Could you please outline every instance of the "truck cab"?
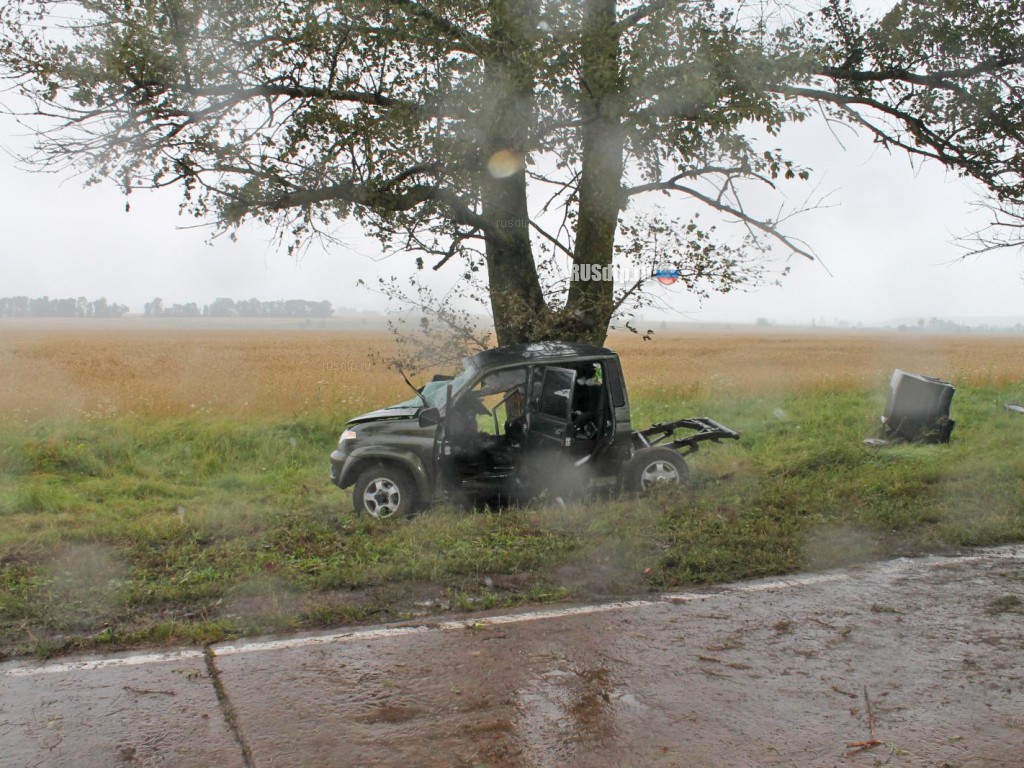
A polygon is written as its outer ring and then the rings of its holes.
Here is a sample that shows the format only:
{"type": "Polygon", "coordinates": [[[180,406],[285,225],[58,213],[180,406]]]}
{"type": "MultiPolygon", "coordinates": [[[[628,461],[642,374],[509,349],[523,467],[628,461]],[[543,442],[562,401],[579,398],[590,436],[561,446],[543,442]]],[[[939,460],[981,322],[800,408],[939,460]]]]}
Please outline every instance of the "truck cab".
{"type": "MultiPolygon", "coordinates": [[[[461,501],[525,501],[544,492],[563,498],[603,487],[621,487],[638,452],[652,449],[649,440],[632,428],[628,398],[618,355],[609,349],[581,343],[541,342],[488,349],[465,359],[462,371],[453,377],[439,376],[418,390],[415,398],[349,420],[331,457],[331,481],[341,489],[352,487],[355,510],[379,518],[407,516],[443,494],[461,501]]],[[[644,476],[649,480],[681,480],[686,466],[679,454],[662,447],[657,466],[652,462],[644,476]]]]}
{"type": "Polygon", "coordinates": [[[521,500],[536,495],[574,472],[587,480],[615,484],[620,464],[630,458],[632,425],[619,357],[609,349],[578,343],[546,342],[510,346],[480,352],[465,359],[463,370],[453,378],[437,377],[410,400],[354,418],[347,425],[331,458],[333,482],[341,488],[356,486],[356,508],[376,516],[406,515],[443,492],[467,498],[521,500]]]}

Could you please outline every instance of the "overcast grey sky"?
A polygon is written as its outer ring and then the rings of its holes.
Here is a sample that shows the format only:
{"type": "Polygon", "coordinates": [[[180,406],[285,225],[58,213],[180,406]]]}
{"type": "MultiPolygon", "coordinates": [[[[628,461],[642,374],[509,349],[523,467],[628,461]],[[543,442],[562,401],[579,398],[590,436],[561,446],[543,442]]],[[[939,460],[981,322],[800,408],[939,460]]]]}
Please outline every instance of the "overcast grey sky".
{"type": "MultiPolygon", "coordinates": [[[[812,181],[822,193],[832,191],[833,208],[808,212],[787,229],[812,245],[828,269],[794,256],[791,275],[780,286],[710,298],[702,306],[679,287],[650,286],[676,309],[657,317],[713,322],[753,322],[761,316],[780,322],[843,321],[873,323],[922,317],[969,318],[1024,318],[1024,259],[1012,252],[999,252],[962,261],[952,238],[983,223],[986,217],[970,209],[977,192],[935,164],[913,169],[904,155],[889,156],[866,140],[843,134],[844,150],[823,125],[806,124],[792,128],[783,140],[796,161],[813,169],[812,181]]],[[[179,190],[132,194],[130,214],[125,212],[125,199],[112,183],[83,188],[83,179],[25,172],[5,153],[0,156],[0,295],[107,297],[141,313],[144,303],[159,295],[167,303],[210,303],[215,297],[329,300],[338,307],[385,310],[384,299],[356,286],[360,278],[373,283],[378,274],[404,275],[413,269],[413,257],[395,256],[382,261],[376,242],[363,236],[355,224],[338,225],[341,244],[312,248],[297,262],[270,244],[270,233],[255,226],[242,227],[237,243],[224,236],[209,244],[210,231],[178,215],[179,190]]],[[[0,115],[0,147],[16,153],[28,145],[22,127],[0,115]]],[[[459,279],[456,264],[429,279],[442,290],[459,279]]]]}

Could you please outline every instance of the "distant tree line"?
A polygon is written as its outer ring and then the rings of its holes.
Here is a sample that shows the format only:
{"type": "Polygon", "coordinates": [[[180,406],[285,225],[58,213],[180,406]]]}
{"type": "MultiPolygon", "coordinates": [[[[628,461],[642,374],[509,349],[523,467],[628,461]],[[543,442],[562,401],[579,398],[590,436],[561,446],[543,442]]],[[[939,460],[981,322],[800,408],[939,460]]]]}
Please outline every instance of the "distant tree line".
{"type": "Polygon", "coordinates": [[[227,298],[217,298],[212,303],[201,308],[194,302],[165,306],[161,298],[156,298],[144,305],[144,315],[154,317],[201,317],[292,318],[330,318],[333,314],[333,307],[331,301],[284,300],[264,301],[255,298],[237,301],[227,298]]]}
{"type": "Polygon", "coordinates": [[[1018,322],[1014,326],[1005,325],[983,324],[970,326],[952,321],[934,317],[929,319],[922,318],[918,319],[915,325],[901,324],[897,327],[897,331],[923,331],[935,333],[953,334],[960,333],[1024,333],[1024,324],[1018,322]]]}
{"type": "Polygon", "coordinates": [[[30,298],[26,296],[0,297],[0,317],[91,317],[104,318],[119,317],[130,311],[127,305],[110,303],[103,297],[90,302],[85,297],[52,299],[48,297],[30,298]]]}

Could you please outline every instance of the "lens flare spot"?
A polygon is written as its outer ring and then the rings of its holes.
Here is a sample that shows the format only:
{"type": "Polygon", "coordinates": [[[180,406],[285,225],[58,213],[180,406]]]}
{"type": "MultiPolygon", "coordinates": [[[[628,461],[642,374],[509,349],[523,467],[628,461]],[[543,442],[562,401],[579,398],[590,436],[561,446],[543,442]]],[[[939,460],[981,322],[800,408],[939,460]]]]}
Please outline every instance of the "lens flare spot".
{"type": "Polygon", "coordinates": [[[525,166],[524,160],[521,154],[512,150],[505,150],[496,151],[487,162],[487,169],[491,176],[499,179],[508,178],[523,170],[525,166]]]}

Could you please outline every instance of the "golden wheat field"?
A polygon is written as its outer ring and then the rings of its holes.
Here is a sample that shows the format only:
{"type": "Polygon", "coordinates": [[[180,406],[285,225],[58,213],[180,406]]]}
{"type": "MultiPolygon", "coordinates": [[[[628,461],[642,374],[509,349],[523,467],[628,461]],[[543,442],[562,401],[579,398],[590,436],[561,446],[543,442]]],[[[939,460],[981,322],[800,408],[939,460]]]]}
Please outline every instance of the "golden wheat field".
{"type": "MultiPolygon", "coordinates": [[[[182,415],[195,414],[287,416],[310,411],[358,412],[408,398],[409,392],[399,375],[373,356],[392,351],[392,337],[383,331],[179,328],[148,327],[142,321],[96,325],[86,322],[61,326],[33,323],[0,324],[0,413],[34,419],[85,414],[182,415]]],[[[748,329],[662,332],[649,342],[631,334],[613,334],[606,343],[621,354],[633,396],[658,399],[714,394],[883,388],[894,367],[944,378],[960,385],[998,385],[1024,381],[1024,336],[940,336],[906,333],[835,333],[748,329]]]]}

